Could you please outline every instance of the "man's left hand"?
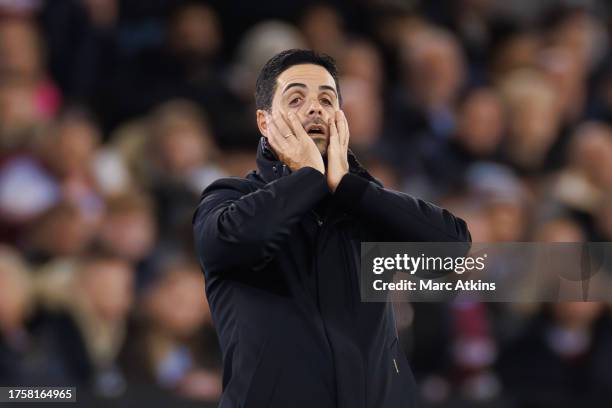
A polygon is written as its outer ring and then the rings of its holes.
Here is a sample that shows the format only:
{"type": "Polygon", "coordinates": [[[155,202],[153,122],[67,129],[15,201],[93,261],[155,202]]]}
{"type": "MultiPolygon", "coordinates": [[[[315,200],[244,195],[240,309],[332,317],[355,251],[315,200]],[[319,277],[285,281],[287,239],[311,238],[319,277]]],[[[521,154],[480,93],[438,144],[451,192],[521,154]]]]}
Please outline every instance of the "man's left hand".
{"type": "Polygon", "coordinates": [[[335,117],[330,119],[328,124],[330,136],[327,152],[327,172],[326,172],[328,187],[334,193],[344,175],[348,173],[349,169],[348,158],[349,132],[348,123],[342,110],[335,111],[335,117]]]}

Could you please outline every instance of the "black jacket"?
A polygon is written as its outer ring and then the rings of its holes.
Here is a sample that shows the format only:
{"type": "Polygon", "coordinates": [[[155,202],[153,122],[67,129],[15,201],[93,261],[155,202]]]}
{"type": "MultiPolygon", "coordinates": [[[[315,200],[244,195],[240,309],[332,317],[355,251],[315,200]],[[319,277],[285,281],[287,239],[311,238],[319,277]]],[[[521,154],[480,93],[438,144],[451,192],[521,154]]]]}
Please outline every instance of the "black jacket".
{"type": "Polygon", "coordinates": [[[365,241],[470,241],[470,235],[464,221],[442,209],[404,194],[385,189],[360,166],[350,153],[350,173],[344,177],[333,195],[329,192],[325,176],[311,167],[304,168],[292,173],[268,151],[262,138],[257,158],[258,171],[251,172],[246,178],[227,178],[216,181],[204,191],[194,217],[194,230],[198,256],[206,278],[206,292],[220,340],[224,360],[223,395],[219,407],[315,407],[320,408],[411,407],[415,405],[416,389],[410,369],[398,344],[397,332],[391,303],[361,303],[359,290],[360,242],[365,241]]]}

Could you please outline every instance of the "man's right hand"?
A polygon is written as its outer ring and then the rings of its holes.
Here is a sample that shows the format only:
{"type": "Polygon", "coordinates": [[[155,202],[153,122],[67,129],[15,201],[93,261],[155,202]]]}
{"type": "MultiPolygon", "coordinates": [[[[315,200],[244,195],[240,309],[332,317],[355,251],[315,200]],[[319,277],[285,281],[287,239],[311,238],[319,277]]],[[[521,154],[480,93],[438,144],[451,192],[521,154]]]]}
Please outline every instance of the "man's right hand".
{"type": "Polygon", "coordinates": [[[272,115],[266,113],[267,137],[270,144],[279,159],[289,167],[292,171],[296,171],[303,167],[312,167],[325,175],[325,168],[322,156],[313,140],[308,135],[302,125],[294,114],[290,113],[287,121],[279,112],[272,115]]]}

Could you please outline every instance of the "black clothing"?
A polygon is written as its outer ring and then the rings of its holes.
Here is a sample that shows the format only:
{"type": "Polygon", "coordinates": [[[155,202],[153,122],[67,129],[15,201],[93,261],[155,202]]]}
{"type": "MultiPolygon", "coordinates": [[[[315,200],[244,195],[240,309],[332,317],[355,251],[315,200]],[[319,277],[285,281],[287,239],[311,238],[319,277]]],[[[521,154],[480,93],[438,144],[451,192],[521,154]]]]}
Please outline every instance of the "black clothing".
{"type": "Polygon", "coordinates": [[[378,407],[413,407],[417,391],[410,369],[398,344],[397,331],[391,303],[361,303],[359,286],[360,246],[361,241],[470,241],[470,236],[466,224],[445,210],[402,193],[386,190],[361,167],[353,155],[349,153],[350,173],[343,178],[334,194],[330,194],[325,176],[313,168],[307,167],[292,173],[285,165],[266,154],[263,137],[257,158],[258,170],[247,175],[246,179],[227,178],[216,181],[203,192],[200,204],[194,216],[194,230],[198,256],[206,277],[206,292],[220,340],[224,361],[223,396],[219,407],[378,407]]]}
{"type": "Polygon", "coordinates": [[[553,342],[560,342],[559,334],[554,331],[555,323],[551,316],[542,313],[533,320],[519,337],[503,350],[499,359],[496,371],[500,373],[505,386],[520,407],[538,408],[556,406],[579,406],[598,407],[609,406],[612,399],[612,351],[609,346],[612,340],[612,322],[608,313],[604,313],[594,322],[589,330],[591,344],[581,352],[571,357],[562,355],[554,350],[553,342]]]}

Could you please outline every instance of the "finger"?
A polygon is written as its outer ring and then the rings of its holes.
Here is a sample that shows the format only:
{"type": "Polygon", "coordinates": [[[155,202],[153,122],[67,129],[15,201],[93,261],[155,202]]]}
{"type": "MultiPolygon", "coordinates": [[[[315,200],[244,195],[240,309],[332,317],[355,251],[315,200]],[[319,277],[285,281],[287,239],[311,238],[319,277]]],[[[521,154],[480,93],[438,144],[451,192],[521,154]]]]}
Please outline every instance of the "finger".
{"type": "Polygon", "coordinates": [[[298,139],[306,137],[308,137],[308,135],[305,130],[302,124],[297,117],[293,112],[289,112],[288,117],[288,123],[293,133],[298,139]]]}
{"type": "Polygon", "coordinates": [[[339,147],[339,136],[337,127],[334,118],[330,118],[328,122],[329,131],[330,135],[329,146],[333,148],[335,147],[339,147]]]}
{"type": "Polygon", "coordinates": [[[349,136],[348,122],[347,121],[343,111],[339,110],[335,114],[339,137],[339,142],[342,147],[348,146],[349,136]]]}
{"type": "Polygon", "coordinates": [[[291,131],[287,130],[287,126],[283,121],[279,121],[277,116],[276,118],[271,115],[271,124],[274,130],[274,132],[279,142],[280,143],[285,146],[289,146],[292,138],[290,135],[291,131]]]}
{"type": "Polygon", "coordinates": [[[289,143],[293,142],[296,136],[292,129],[289,126],[286,121],[280,113],[275,113],[273,116],[273,121],[277,128],[280,135],[289,143]]]}
{"type": "Polygon", "coordinates": [[[266,120],[268,131],[268,139],[273,148],[277,151],[282,150],[286,148],[288,144],[284,137],[281,134],[278,128],[270,115],[266,114],[266,120]]]}

